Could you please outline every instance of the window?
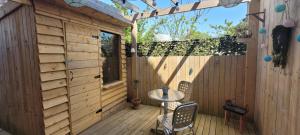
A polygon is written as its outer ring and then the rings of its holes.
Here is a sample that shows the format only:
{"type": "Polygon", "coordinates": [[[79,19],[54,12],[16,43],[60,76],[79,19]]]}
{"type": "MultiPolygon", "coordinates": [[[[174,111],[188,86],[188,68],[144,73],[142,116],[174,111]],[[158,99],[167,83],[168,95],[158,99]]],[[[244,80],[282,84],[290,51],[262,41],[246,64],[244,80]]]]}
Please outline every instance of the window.
{"type": "Polygon", "coordinates": [[[120,64],[119,59],[120,61],[119,55],[120,57],[119,51],[120,39],[119,35],[118,35],[111,33],[105,32],[101,32],[101,54],[103,61],[103,81],[104,85],[107,84],[115,82],[120,80],[120,64]]]}

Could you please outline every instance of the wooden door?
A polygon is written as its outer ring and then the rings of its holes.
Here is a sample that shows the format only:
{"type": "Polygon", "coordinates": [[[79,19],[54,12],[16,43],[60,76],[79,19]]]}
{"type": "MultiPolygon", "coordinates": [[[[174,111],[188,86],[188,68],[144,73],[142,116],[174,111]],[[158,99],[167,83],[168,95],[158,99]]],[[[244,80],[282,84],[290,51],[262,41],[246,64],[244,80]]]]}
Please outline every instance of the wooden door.
{"type": "Polygon", "coordinates": [[[98,36],[100,31],[94,28],[91,28],[77,24],[70,23],[66,23],[65,26],[66,30],[67,52],[67,58],[68,80],[69,96],[70,104],[70,117],[71,130],[73,134],[76,134],[87,128],[93,124],[101,119],[101,98],[100,100],[101,89],[100,85],[102,81],[100,75],[100,69],[99,59],[100,57],[98,36]]]}

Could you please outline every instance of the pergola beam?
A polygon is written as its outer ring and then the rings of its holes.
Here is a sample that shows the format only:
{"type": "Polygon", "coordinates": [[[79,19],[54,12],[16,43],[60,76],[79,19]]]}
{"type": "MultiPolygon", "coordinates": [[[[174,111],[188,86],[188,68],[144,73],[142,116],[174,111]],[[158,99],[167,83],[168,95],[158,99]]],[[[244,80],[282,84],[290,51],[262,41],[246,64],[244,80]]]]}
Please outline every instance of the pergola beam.
{"type": "Polygon", "coordinates": [[[157,9],[155,5],[154,7],[153,0],[142,0],[142,2],[143,2],[154,9],[157,9]]]}
{"type": "MultiPolygon", "coordinates": [[[[129,17],[130,20],[132,20],[132,22],[139,19],[150,18],[150,17],[161,16],[172,14],[187,12],[197,10],[211,8],[220,6],[219,4],[219,0],[206,0],[208,1],[197,2],[189,4],[181,5],[179,6],[179,10],[176,10],[176,7],[172,7],[161,9],[154,10],[150,12],[139,13],[132,15],[134,16],[129,17]]],[[[241,2],[249,2],[252,0],[244,0],[241,2]]]]}
{"type": "Polygon", "coordinates": [[[170,0],[176,5],[177,4],[177,0],[170,0]]]}
{"type": "Polygon", "coordinates": [[[139,7],[138,7],[131,3],[126,0],[111,0],[121,5],[122,7],[132,10],[136,12],[139,12],[140,11],[139,7]]]}

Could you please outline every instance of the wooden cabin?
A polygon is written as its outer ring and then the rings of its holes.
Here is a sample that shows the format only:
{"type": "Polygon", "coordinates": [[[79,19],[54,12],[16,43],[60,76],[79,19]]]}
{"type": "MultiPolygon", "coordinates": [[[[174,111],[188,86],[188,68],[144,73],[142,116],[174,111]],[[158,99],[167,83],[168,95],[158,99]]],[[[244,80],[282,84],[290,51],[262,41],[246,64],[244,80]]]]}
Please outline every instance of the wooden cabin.
{"type": "Polygon", "coordinates": [[[124,107],[127,98],[126,81],[126,64],[124,40],[124,28],[130,26],[130,21],[115,15],[109,15],[105,8],[102,12],[86,6],[77,8],[70,6],[62,0],[10,0],[0,7],[0,87],[0,127],[5,130],[13,134],[41,135],[42,134],[76,134],[86,129],[95,123],[110,115],[114,112],[124,107]]]}
{"type": "MultiPolygon", "coordinates": [[[[147,95],[148,91],[166,86],[167,82],[177,88],[177,81],[186,80],[193,80],[193,98],[199,105],[199,113],[195,123],[195,133],[203,135],[214,134],[239,135],[237,120],[227,125],[223,123],[223,102],[228,99],[237,99],[237,103],[248,107],[247,117],[249,122],[247,125],[245,134],[250,135],[298,135],[300,131],[300,60],[300,24],[299,26],[300,0],[242,0],[248,3],[249,15],[249,27],[253,34],[251,38],[247,39],[247,52],[245,56],[207,56],[197,59],[192,57],[176,58],[160,58],[138,57],[136,51],[129,60],[132,64],[126,68],[125,44],[124,29],[131,25],[132,47],[137,47],[137,20],[146,18],[209,8],[220,6],[218,0],[205,0],[178,6],[179,10],[173,7],[133,14],[129,20],[117,13],[107,5],[101,3],[99,9],[94,6],[71,5],[64,2],[69,0],[10,0],[2,5],[0,1],[0,134],[3,133],[2,129],[12,134],[38,135],[49,134],[61,135],[66,134],[107,134],[112,135],[135,134],[148,134],[154,126],[162,108],[146,106],[154,104],[147,95]],[[267,62],[263,60],[264,56],[272,54],[273,48],[273,42],[272,31],[277,25],[281,25],[286,17],[285,12],[275,12],[280,4],[286,2],[284,7],[290,18],[296,24],[291,31],[290,47],[285,68],[275,67],[273,62],[267,62]],[[137,110],[123,109],[126,105],[126,99],[136,97],[141,99],[143,106],[137,110]],[[259,28],[265,28],[266,34],[259,33],[259,28]],[[180,74],[179,79],[173,79],[180,74]],[[261,15],[256,17],[252,14],[261,15]]],[[[147,4],[151,7],[153,1],[143,0],[147,4]]],[[[89,0],[94,2],[99,0],[89,0]]]]}

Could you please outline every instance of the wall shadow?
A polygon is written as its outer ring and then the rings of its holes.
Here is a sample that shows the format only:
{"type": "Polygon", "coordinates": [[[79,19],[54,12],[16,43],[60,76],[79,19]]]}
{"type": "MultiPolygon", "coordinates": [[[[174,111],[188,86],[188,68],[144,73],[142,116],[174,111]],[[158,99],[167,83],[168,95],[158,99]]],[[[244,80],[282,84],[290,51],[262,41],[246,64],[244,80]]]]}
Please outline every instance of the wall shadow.
{"type": "Polygon", "coordinates": [[[223,115],[223,111],[222,107],[225,100],[230,99],[234,100],[238,105],[243,105],[245,94],[244,86],[245,74],[245,56],[239,55],[241,56],[178,56],[156,57],[139,57],[137,61],[138,63],[138,78],[139,82],[137,86],[142,100],[142,104],[153,105],[159,106],[159,102],[152,100],[148,98],[148,91],[161,88],[167,86],[172,89],[176,89],[179,82],[183,80],[192,82],[193,88],[193,96],[192,100],[199,104],[199,112],[215,115],[223,115]]]}

